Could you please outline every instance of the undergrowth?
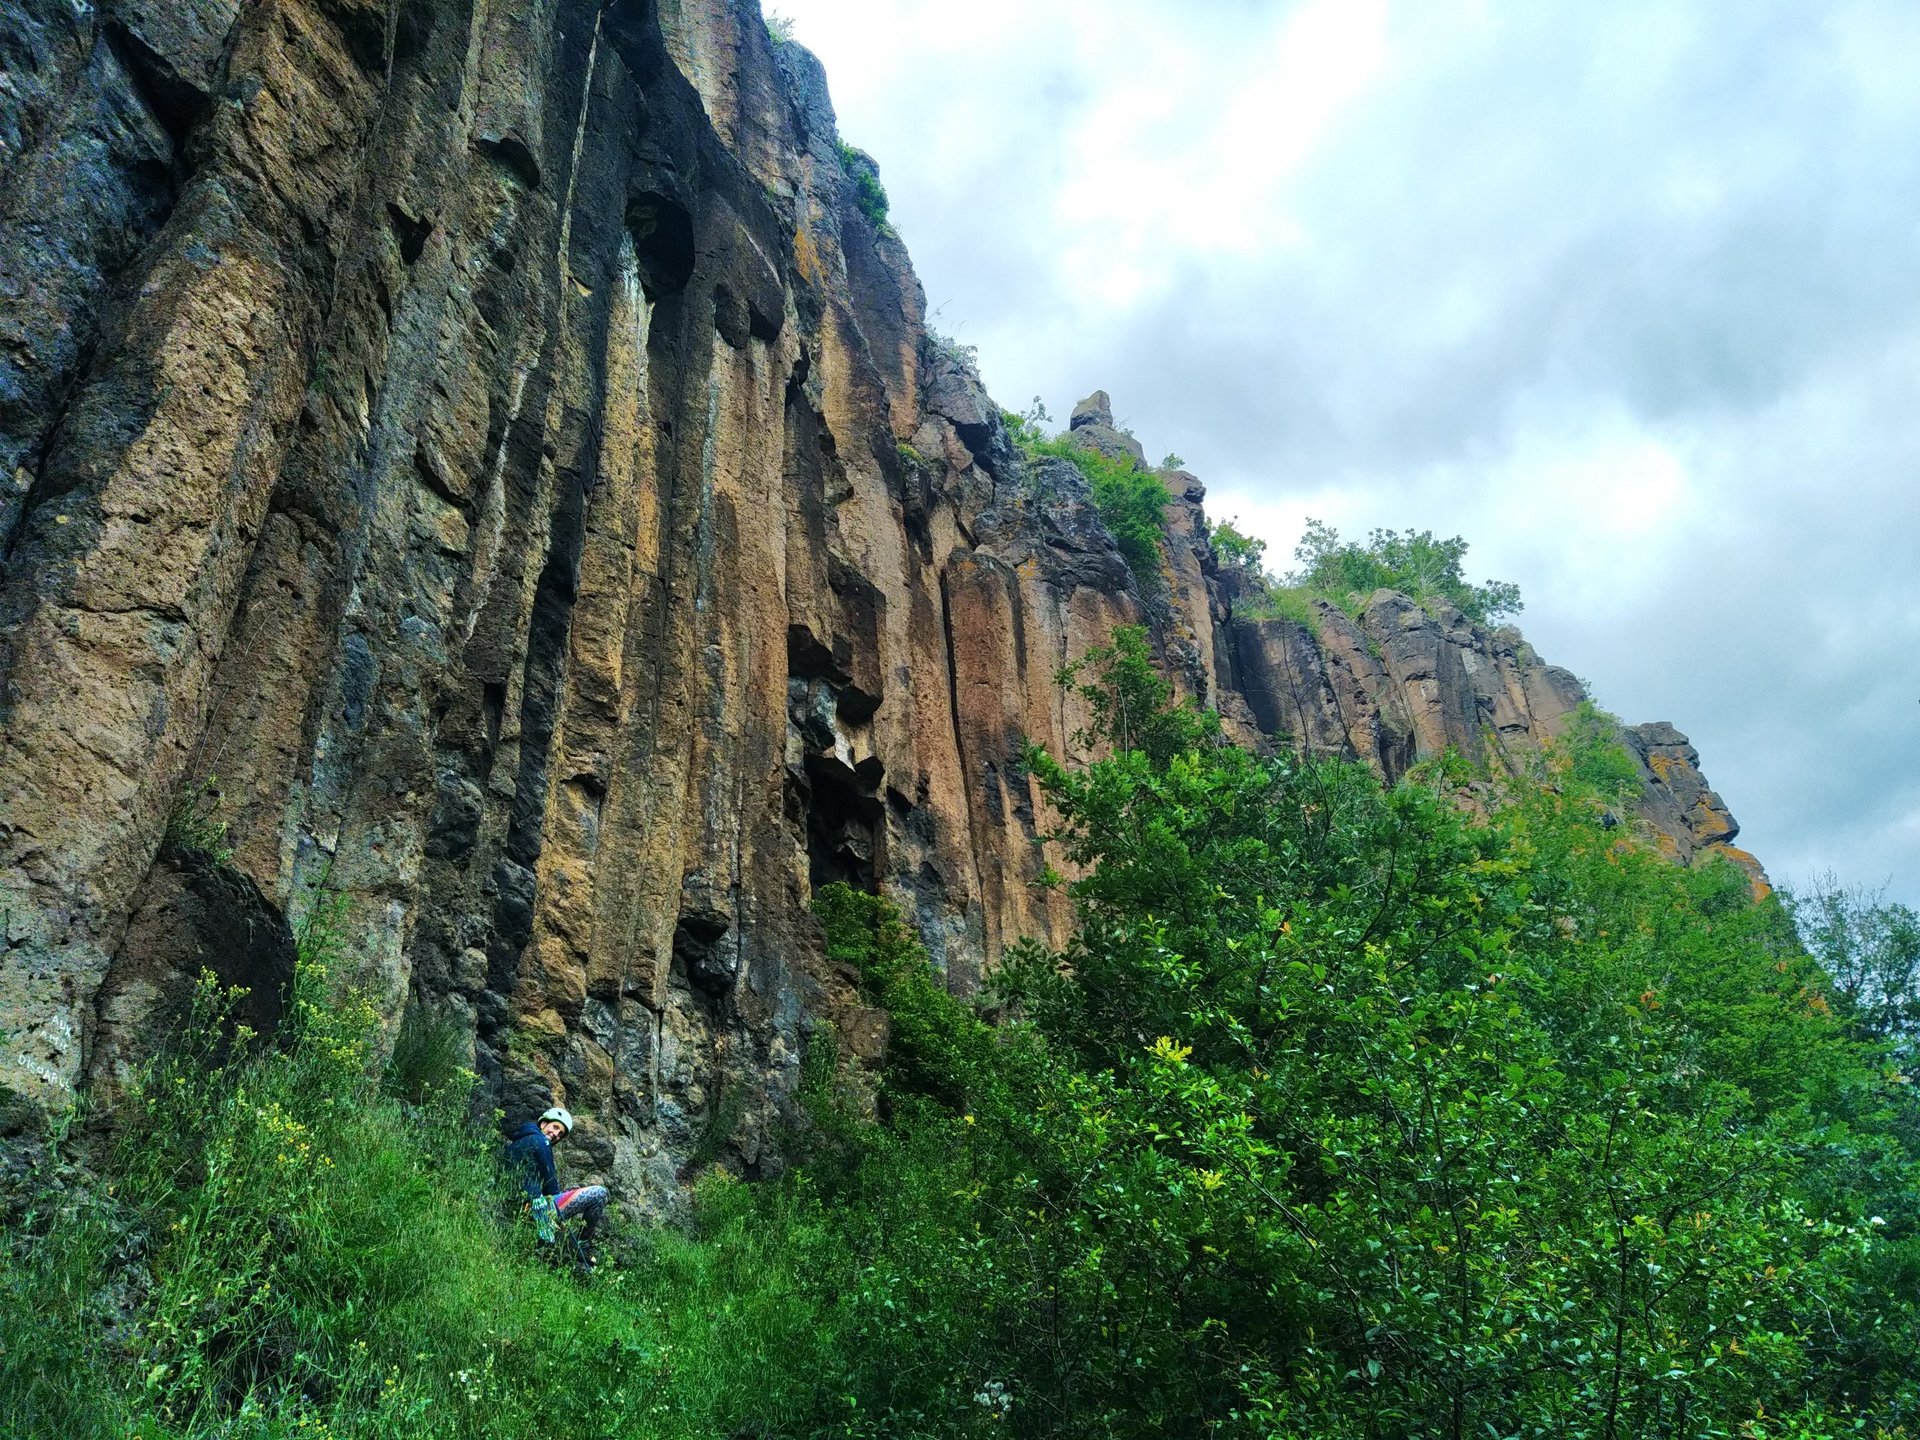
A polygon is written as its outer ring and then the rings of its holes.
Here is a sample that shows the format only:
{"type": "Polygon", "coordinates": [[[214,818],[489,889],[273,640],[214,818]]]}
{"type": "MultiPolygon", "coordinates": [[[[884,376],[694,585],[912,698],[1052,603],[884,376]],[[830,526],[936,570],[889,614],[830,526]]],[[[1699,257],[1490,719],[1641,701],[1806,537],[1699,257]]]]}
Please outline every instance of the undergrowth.
{"type": "MultiPolygon", "coordinates": [[[[283,1436],[390,1437],[706,1436],[728,1432],[746,1414],[779,1416],[784,1381],[764,1368],[775,1336],[787,1355],[811,1317],[792,1313],[799,1233],[756,1228],[726,1184],[710,1186],[696,1207],[697,1227],[616,1234],[614,1262],[590,1291],[539,1262],[514,1189],[503,1181],[493,1138],[466,1121],[468,1074],[410,1101],[382,1086],[373,1059],[379,1018],[365,996],[336,993],[325,956],[303,957],[291,1027],[270,1047],[227,1023],[233,997],[203,981],[186,1040],[152,1067],[121,1104],[104,1183],[83,1197],[49,1188],[33,1196],[0,1261],[0,1434],[84,1440],[259,1440],[283,1436]]],[[[796,1378],[794,1406],[811,1399],[812,1384],[796,1378]]]]}

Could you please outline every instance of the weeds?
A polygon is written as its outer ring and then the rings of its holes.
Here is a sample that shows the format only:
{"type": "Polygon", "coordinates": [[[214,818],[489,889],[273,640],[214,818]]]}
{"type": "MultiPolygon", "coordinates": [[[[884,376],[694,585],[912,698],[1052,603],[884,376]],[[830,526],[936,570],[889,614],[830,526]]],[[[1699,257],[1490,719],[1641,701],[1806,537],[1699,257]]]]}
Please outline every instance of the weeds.
{"type": "Polygon", "coordinates": [[[889,198],[880,179],[877,164],[867,152],[841,141],[837,145],[842,168],[853,186],[855,206],[877,231],[890,236],[894,232],[889,220],[889,198]]]}
{"type": "Polygon", "coordinates": [[[208,775],[205,779],[190,785],[178,796],[168,814],[164,834],[166,842],[185,850],[205,855],[216,864],[227,864],[234,853],[228,841],[229,826],[219,813],[223,798],[218,775],[208,775]]]}
{"type": "Polygon", "coordinates": [[[454,1065],[448,1026],[415,1013],[381,1085],[375,1060],[379,1016],[368,998],[333,986],[324,919],[308,927],[290,1025],[275,1048],[227,1043],[235,995],[204,978],[183,1042],[151,1067],[123,1104],[104,1182],[83,1196],[42,1187],[0,1257],[0,1435],[201,1440],[290,1436],[372,1437],[701,1436],[728,1432],[746,1407],[777,1414],[781,1388],[761,1380],[776,1339],[811,1332],[769,1237],[753,1235],[730,1191],[709,1187],[704,1242],[670,1231],[611,1239],[630,1259],[587,1290],[538,1264],[491,1136],[466,1123],[471,1077],[454,1065]]]}
{"type": "Polygon", "coordinates": [[[451,1015],[436,1013],[416,1004],[403,1015],[384,1074],[386,1092],[416,1105],[429,1104],[438,1096],[454,1088],[469,1089],[475,1077],[468,1067],[472,1050],[464,1027],[451,1015]]]}
{"type": "Polygon", "coordinates": [[[1235,604],[1235,612],[1254,619],[1280,618],[1292,621],[1316,635],[1320,632],[1320,615],[1313,603],[1318,597],[1313,592],[1297,587],[1274,584],[1264,587],[1235,604]]]}

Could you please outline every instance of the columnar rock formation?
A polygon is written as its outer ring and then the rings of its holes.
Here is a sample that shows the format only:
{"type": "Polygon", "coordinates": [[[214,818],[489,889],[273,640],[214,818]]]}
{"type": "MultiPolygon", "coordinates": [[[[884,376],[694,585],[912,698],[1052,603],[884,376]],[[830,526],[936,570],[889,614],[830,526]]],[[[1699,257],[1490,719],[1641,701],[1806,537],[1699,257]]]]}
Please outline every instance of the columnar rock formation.
{"type": "MultiPolygon", "coordinates": [[[[252,989],[255,1025],[272,1023],[298,931],[321,915],[393,1016],[418,1005],[458,1022],[500,1104],[570,1103],[590,1166],[632,1196],[666,1194],[690,1152],[719,1145],[751,1171],[818,1019],[869,1054],[885,1030],[823,958],[805,905],[814,886],[842,878],[898,897],[955,989],[969,991],[1008,941],[1065,933],[1064,901],[1038,887],[1040,804],[1018,761],[1028,740],[1069,752],[1084,716],[1054,673],[1127,622],[1149,622],[1170,672],[1249,738],[1362,756],[1389,777],[1449,746],[1495,765],[1552,733],[1581,691],[1518,639],[1382,592],[1357,623],[1329,607],[1316,627],[1246,616],[1208,549],[1199,482],[1173,472],[1165,593],[1143,597],[1069,463],[1021,464],[970,365],[928,335],[921,292],[899,240],[857,203],[817,62],[768,36],[753,0],[99,0],[23,0],[0,24],[0,825],[4,1127],[32,1127],[90,1080],[111,1090],[202,965],[252,989]],[[218,818],[220,846],[190,843],[218,818]]],[[[1648,813],[1684,858],[1734,834],[1683,737],[1661,725],[1632,732],[1650,773],[1648,813]]],[[[1075,418],[1085,443],[1128,450],[1098,395],[1075,418]]]]}

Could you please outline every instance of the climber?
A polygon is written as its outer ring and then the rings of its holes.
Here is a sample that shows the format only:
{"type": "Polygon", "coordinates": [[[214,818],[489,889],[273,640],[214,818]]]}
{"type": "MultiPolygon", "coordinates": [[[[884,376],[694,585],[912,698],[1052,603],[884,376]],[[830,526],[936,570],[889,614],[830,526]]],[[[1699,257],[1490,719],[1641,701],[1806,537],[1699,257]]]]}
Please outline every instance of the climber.
{"type": "Polygon", "coordinates": [[[578,1234],[570,1232],[579,1272],[590,1275],[595,1265],[593,1240],[604,1215],[609,1195],[605,1187],[597,1185],[560,1189],[552,1147],[571,1134],[575,1122],[569,1111],[556,1105],[543,1113],[537,1121],[525,1121],[510,1135],[506,1153],[507,1166],[524,1187],[542,1240],[551,1243],[568,1221],[579,1219],[578,1234]]]}

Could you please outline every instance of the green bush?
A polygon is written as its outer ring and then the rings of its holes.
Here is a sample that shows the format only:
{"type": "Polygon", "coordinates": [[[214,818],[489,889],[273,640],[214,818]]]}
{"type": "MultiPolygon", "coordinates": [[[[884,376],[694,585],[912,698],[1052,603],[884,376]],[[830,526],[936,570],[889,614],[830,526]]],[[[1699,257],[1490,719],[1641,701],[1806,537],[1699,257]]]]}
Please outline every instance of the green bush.
{"type": "Polygon", "coordinates": [[[855,206],[876,230],[886,234],[893,234],[889,219],[889,199],[879,176],[877,164],[868,153],[839,140],[838,153],[842,168],[853,186],[855,206]]]}
{"type": "MultiPolygon", "coordinates": [[[[824,1296],[850,1349],[835,1380],[883,1433],[978,1434],[990,1410],[1001,1433],[1029,1435],[1538,1435],[1907,1433],[1920,1409],[1911,1367],[1919,1268],[1912,1098],[1829,1012],[1825,979],[1731,866],[1684,870],[1602,824],[1609,764],[1570,745],[1540,781],[1518,779],[1492,822],[1475,821],[1418,785],[1387,792],[1359,765],[1251,755],[1222,742],[1216,722],[1172,700],[1135,632],[1074,673],[1108,757],[1080,771],[1028,757],[1059,816],[1081,928],[1065,951],[1017,950],[994,985],[1025,1043],[968,1059],[958,1092],[941,1048],[900,1033],[888,1074],[893,1114],[809,1176],[821,1219],[862,1262],[859,1283],[824,1296]]],[[[924,960],[878,900],[841,897],[835,950],[867,972],[924,977],[924,960]]]]}
{"type": "Polygon", "coordinates": [[[1001,417],[1011,442],[1028,458],[1038,453],[1038,447],[1049,439],[1046,426],[1051,423],[1051,417],[1041,398],[1036,395],[1028,408],[1020,413],[1002,409],[1001,417]]]}
{"type": "Polygon", "coordinates": [[[1212,526],[1209,539],[1217,562],[1224,568],[1235,570],[1257,581],[1265,581],[1264,558],[1267,543],[1242,531],[1230,519],[1212,526]]]}
{"type": "Polygon", "coordinates": [[[1568,778],[1608,806],[1629,806],[1639,795],[1644,781],[1641,764],[1625,745],[1619,719],[1584,699],[1569,717],[1563,736],[1548,751],[1549,758],[1561,760],[1568,778]]]}
{"type": "MultiPolygon", "coordinates": [[[[1006,982],[1054,1043],[1069,1045],[1087,1070],[1126,1078],[1106,1104],[1165,1168],[1160,1191],[1133,1195],[1147,1222],[1141,1245],[1200,1189],[1247,1225],[1205,1233],[1220,1257],[1203,1314],[1218,1350],[1263,1378],[1221,1406],[1268,1404],[1314,1434],[1363,1433],[1386,1418],[1401,1432],[1526,1434],[1647,1433],[1672,1426],[1680,1410],[1722,1417],[1874,1403],[1890,1423],[1913,1413],[1888,1324],[1911,1336],[1911,1304],[1862,1304],[1878,1266],[1910,1271],[1912,1208],[1882,1166],[1914,1172],[1890,1131],[1874,1057],[1849,1045],[1823,1008],[1818,972],[1784,940],[1777,910],[1751,904],[1718,873],[1684,871],[1602,829],[1575,757],[1554,788],[1524,785],[1495,825],[1477,825],[1416,789],[1383,794],[1358,767],[1252,758],[1210,742],[1196,748],[1124,749],[1082,773],[1040,766],[1079,868],[1080,938],[1058,958],[1011,968],[1006,982]],[[1905,1212],[1893,1239],[1870,1220],[1905,1212]]],[[[1123,646],[1105,661],[1136,713],[1165,703],[1123,646]]]]}
{"type": "MultiPolygon", "coordinates": [[[[145,1236],[150,1283],[137,1316],[137,1340],[62,1395],[45,1398],[70,1434],[85,1434],[101,1415],[115,1434],[535,1434],[539,1416],[581,1408],[566,1373],[580,1349],[636,1341],[627,1327],[586,1313],[575,1292],[512,1257],[492,1150],[457,1120],[462,1092],[426,1112],[380,1095],[369,1064],[379,1017],[364,997],[330,995],[323,967],[309,958],[299,972],[295,1027],[284,1049],[218,1059],[222,995],[203,984],[190,1045],[156,1065],[124,1105],[113,1163],[113,1206],[145,1236]]],[[[10,1256],[7,1312],[0,1319],[11,1359],[15,1335],[47,1320],[17,1307],[51,1303],[74,1333],[85,1337],[100,1318],[58,1278],[77,1256],[99,1248],[112,1214],[101,1199],[90,1216],[37,1215],[38,1243],[10,1256]]],[[[19,1402],[20,1391],[4,1383],[0,1414],[19,1402]]]]}
{"type": "Polygon", "coordinates": [[[888,1012],[891,1030],[889,1085],[892,1090],[938,1098],[954,1109],[967,1109],[969,1100],[995,1076],[997,1043],[992,1030],[936,981],[919,941],[890,902],[840,883],[824,887],[812,903],[823,925],[829,960],[853,966],[860,976],[863,996],[888,1012]]]}
{"type": "Polygon", "coordinates": [[[1421,601],[1439,599],[1451,604],[1476,624],[1491,624],[1524,608],[1517,585],[1493,580],[1474,586],[1465,580],[1461,568],[1469,544],[1459,536],[1439,541],[1431,531],[1373,530],[1366,544],[1340,541],[1338,531],[1321,521],[1309,518],[1304,536],[1295,553],[1299,568],[1286,577],[1284,583],[1319,593],[1356,615],[1368,596],[1380,588],[1399,590],[1421,601]]]}
{"type": "Polygon", "coordinates": [[[1169,496],[1160,478],[1126,460],[1111,458],[1062,436],[1029,445],[1027,453],[1071,461],[1089,484],[1096,509],[1144,594],[1158,594],[1165,588],[1162,571],[1165,510],[1169,496]]]}

